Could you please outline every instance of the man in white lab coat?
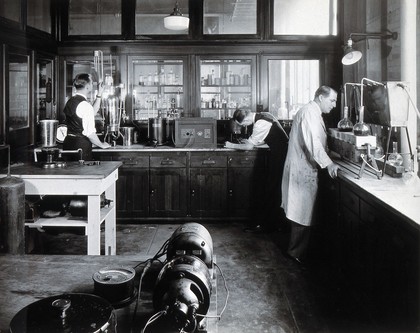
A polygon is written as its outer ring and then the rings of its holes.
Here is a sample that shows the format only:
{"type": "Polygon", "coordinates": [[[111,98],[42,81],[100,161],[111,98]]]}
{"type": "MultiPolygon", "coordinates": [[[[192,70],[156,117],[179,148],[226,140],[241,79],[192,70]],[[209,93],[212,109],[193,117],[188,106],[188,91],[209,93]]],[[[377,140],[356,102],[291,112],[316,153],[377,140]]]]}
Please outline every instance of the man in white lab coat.
{"type": "Polygon", "coordinates": [[[291,234],[287,254],[296,261],[300,263],[304,261],[307,254],[310,232],[318,186],[318,170],[327,168],[329,174],[332,178],[336,178],[339,167],[331,160],[326,151],[327,139],[327,131],[321,113],[328,113],[336,106],[337,92],[328,86],[322,86],[316,90],[314,99],[299,110],[294,118],[290,134],[288,150],[284,168],[282,183],[282,206],[287,217],[291,222],[291,234]]]}

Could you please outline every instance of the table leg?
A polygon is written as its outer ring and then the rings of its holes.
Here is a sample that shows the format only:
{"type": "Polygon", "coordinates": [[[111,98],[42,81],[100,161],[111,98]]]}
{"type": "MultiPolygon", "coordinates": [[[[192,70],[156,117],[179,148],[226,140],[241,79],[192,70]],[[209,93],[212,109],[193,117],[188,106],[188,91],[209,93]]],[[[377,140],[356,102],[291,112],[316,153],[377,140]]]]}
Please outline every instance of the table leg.
{"type": "Polygon", "coordinates": [[[87,234],[87,249],[88,255],[100,255],[101,246],[100,245],[101,237],[100,228],[101,220],[100,222],[101,217],[100,210],[100,195],[89,195],[88,198],[87,234]]]}
{"type": "Polygon", "coordinates": [[[114,182],[105,192],[106,198],[112,200],[111,205],[113,205],[113,208],[108,215],[105,220],[105,255],[116,255],[116,183],[114,182]]]}

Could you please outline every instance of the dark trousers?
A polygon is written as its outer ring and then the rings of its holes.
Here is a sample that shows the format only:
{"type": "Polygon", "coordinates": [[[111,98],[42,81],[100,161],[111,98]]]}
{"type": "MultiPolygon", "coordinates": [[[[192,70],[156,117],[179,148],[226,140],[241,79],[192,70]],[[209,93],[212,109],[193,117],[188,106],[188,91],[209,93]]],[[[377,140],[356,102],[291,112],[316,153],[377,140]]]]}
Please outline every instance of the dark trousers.
{"type": "Polygon", "coordinates": [[[306,258],[309,244],[310,238],[311,227],[302,225],[291,221],[291,232],[289,244],[288,249],[288,254],[295,258],[304,259],[306,258]]]}
{"type": "MultiPolygon", "coordinates": [[[[77,136],[67,135],[63,143],[63,150],[76,150],[80,148],[82,149],[82,160],[89,161],[93,160],[92,151],[92,144],[89,139],[85,136],[77,136]]],[[[65,156],[67,161],[76,161],[80,160],[80,155],[75,153],[76,154],[66,154],[65,156]]]]}

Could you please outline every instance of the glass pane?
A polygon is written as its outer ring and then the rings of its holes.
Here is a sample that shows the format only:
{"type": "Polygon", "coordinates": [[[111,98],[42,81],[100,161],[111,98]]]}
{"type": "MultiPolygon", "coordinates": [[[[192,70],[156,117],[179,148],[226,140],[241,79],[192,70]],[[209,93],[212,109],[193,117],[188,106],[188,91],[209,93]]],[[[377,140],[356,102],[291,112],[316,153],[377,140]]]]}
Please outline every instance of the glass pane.
{"type": "Polygon", "coordinates": [[[256,34],[257,18],[257,0],[204,0],[204,14],[203,33],[208,35],[227,34],[256,34]]]}
{"type": "Polygon", "coordinates": [[[35,97],[35,113],[37,117],[37,120],[50,119],[54,119],[55,115],[53,113],[53,91],[54,93],[53,84],[53,61],[48,59],[37,59],[36,64],[35,97]]]}
{"type": "Polygon", "coordinates": [[[245,59],[243,60],[235,59],[229,60],[202,60],[200,69],[201,85],[201,117],[209,117],[217,119],[227,119],[232,117],[234,111],[238,108],[246,110],[252,110],[253,105],[252,96],[252,81],[251,76],[252,64],[251,60],[245,59]]]}
{"type": "Polygon", "coordinates": [[[1,1],[0,2],[0,16],[1,16],[8,19],[13,21],[20,22],[21,20],[21,8],[20,1],[12,0],[3,0],[1,1]]]}
{"type": "MultiPolygon", "coordinates": [[[[163,23],[165,17],[171,14],[174,10],[176,0],[136,0],[136,10],[135,31],[136,35],[181,35],[188,34],[188,30],[183,30],[179,31],[166,29],[163,23]]],[[[179,9],[183,16],[188,17],[189,15],[188,0],[178,0],[179,9]]]]}
{"type": "Polygon", "coordinates": [[[133,82],[131,82],[133,89],[133,116],[135,120],[143,120],[159,116],[172,118],[180,116],[185,116],[184,111],[183,78],[183,60],[133,60],[132,65],[132,78],[133,82]]]}
{"type": "Polygon", "coordinates": [[[27,0],[27,25],[42,31],[49,33],[51,33],[52,29],[51,24],[51,13],[50,9],[51,1],[49,0],[27,0]]]}
{"type": "Polygon", "coordinates": [[[69,20],[68,35],[121,35],[121,0],[69,0],[69,20]]]}
{"type": "Polygon", "coordinates": [[[29,89],[28,85],[29,81],[28,68],[29,68],[28,61],[28,56],[13,54],[9,54],[9,126],[10,130],[24,128],[29,126],[29,89]]]}
{"type": "Polygon", "coordinates": [[[273,14],[274,30],[274,35],[337,35],[337,0],[274,0],[274,10],[273,14]]]}
{"type": "Polygon", "coordinates": [[[278,118],[287,120],[292,119],[301,106],[313,99],[315,91],[320,86],[319,65],[319,60],[268,60],[268,67],[269,99],[269,112],[278,118]]]}

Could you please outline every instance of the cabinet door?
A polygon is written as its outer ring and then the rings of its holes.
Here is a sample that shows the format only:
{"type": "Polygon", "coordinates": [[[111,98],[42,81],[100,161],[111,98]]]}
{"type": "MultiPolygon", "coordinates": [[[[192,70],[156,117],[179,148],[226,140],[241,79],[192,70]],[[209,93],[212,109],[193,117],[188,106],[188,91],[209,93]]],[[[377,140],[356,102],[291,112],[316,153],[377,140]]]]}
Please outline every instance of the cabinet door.
{"type": "Polygon", "coordinates": [[[190,189],[191,215],[194,217],[209,217],[226,216],[227,210],[226,211],[227,205],[226,201],[227,193],[227,188],[226,184],[227,180],[227,172],[226,168],[191,168],[190,173],[190,189]]]}
{"type": "Polygon", "coordinates": [[[185,153],[161,153],[150,157],[150,216],[155,217],[185,217],[187,213],[187,192],[188,188],[187,183],[187,158],[185,153]]]}
{"type": "Polygon", "coordinates": [[[208,117],[218,119],[227,119],[231,117],[236,109],[255,110],[256,93],[255,88],[255,59],[251,57],[226,56],[222,58],[215,58],[201,59],[199,65],[200,92],[198,92],[201,113],[200,117],[208,117]]]}
{"type": "Polygon", "coordinates": [[[117,182],[117,217],[120,219],[129,219],[129,222],[133,222],[142,217],[147,217],[149,214],[149,170],[144,168],[126,167],[121,167],[119,170],[119,178],[117,182]]]}
{"type": "Polygon", "coordinates": [[[155,217],[181,217],[186,216],[187,212],[187,179],[186,168],[150,168],[150,216],[155,217]]]}
{"type": "Polygon", "coordinates": [[[265,170],[264,156],[251,155],[246,153],[242,154],[240,153],[233,156],[229,156],[228,161],[228,206],[229,216],[236,217],[244,217],[251,218],[255,217],[257,208],[260,203],[259,200],[263,198],[266,171],[265,170]]]}
{"type": "Polygon", "coordinates": [[[130,69],[128,73],[128,77],[132,100],[132,119],[142,121],[159,116],[166,117],[176,118],[180,116],[192,116],[184,112],[189,108],[184,93],[184,79],[186,67],[185,64],[185,58],[158,57],[148,58],[133,57],[129,59],[130,69]]]}

